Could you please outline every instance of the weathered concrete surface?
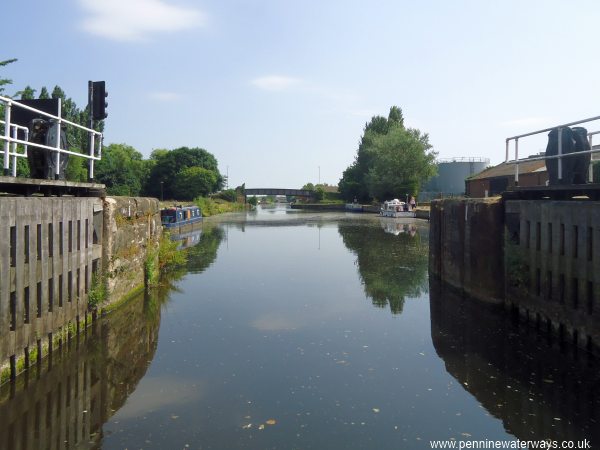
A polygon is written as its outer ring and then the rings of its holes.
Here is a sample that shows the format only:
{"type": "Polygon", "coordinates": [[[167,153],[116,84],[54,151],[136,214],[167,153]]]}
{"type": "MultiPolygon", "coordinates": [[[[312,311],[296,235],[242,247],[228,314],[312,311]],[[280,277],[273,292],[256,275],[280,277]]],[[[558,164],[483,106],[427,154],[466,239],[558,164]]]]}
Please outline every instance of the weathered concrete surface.
{"type": "Polygon", "coordinates": [[[148,246],[157,244],[162,231],[160,219],[159,201],[153,198],[131,197],[106,197],[104,201],[104,224],[105,236],[102,247],[103,270],[107,277],[109,304],[118,301],[132,291],[144,284],[144,263],[148,246]]]}
{"type": "Polygon", "coordinates": [[[487,302],[502,303],[504,296],[503,218],[503,207],[499,199],[445,199],[432,201],[430,212],[430,272],[452,286],[462,290],[468,295],[487,302]]]}
{"type": "Polygon", "coordinates": [[[600,202],[580,201],[561,201],[507,200],[506,206],[507,241],[506,250],[506,304],[519,310],[521,316],[538,327],[557,333],[583,347],[600,346],[600,270],[600,202]]]}

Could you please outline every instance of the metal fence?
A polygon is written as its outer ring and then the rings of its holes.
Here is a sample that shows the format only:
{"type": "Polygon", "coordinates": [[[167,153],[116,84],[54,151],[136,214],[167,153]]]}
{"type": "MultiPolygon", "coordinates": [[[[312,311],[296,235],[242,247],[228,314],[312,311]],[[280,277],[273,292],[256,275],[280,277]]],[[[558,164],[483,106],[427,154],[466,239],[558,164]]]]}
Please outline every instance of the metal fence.
{"type": "MultiPolygon", "coordinates": [[[[563,175],[562,159],[567,157],[588,154],[592,154],[591,159],[594,160],[594,154],[600,152],[600,148],[593,149],[593,136],[600,133],[600,131],[588,132],[587,136],[590,147],[590,150],[578,151],[570,153],[563,153],[562,142],[562,133],[564,128],[572,126],[596,121],[600,120],[600,116],[596,116],[591,118],[576,121],[540,130],[506,138],[506,154],[505,163],[511,162],[515,163],[515,184],[518,185],[519,175],[519,163],[531,161],[542,160],[558,159],[558,179],[562,181],[563,175]],[[552,131],[557,129],[558,139],[558,151],[557,155],[547,155],[531,157],[519,159],[519,139],[552,131]],[[514,160],[509,159],[511,141],[514,141],[514,160]]],[[[592,165],[590,164],[588,177],[589,181],[593,181],[592,165]]]]}
{"type": "Polygon", "coordinates": [[[60,165],[61,155],[71,155],[85,158],[89,160],[89,178],[94,179],[94,161],[101,160],[102,142],[102,133],[65,119],[61,117],[62,103],[58,98],[58,114],[54,115],[29,106],[7,97],[0,96],[0,103],[4,108],[4,120],[0,120],[0,139],[3,143],[3,161],[4,175],[17,176],[17,158],[28,158],[28,148],[33,147],[49,151],[54,153],[56,176],[60,175],[60,165]],[[16,107],[33,113],[38,117],[46,120],[56,126],[55,141],[51,146],[28,141],[30,132],[27,127],[11,122],[11,118],[16,107]],[[61,148],[61,131],[67,127],[73,127],[87,132],[89,139],[88,154],[61,148]],[[23,132],[23,139],[19,139],[19,131],[23,132]]]}

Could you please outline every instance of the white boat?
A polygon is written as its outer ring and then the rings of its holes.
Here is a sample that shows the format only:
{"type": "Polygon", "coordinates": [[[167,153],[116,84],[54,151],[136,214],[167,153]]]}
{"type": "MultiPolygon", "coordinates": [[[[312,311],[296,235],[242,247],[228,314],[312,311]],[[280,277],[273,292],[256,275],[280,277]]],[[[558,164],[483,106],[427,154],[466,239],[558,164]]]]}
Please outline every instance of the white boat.
{"type": "Polygon", "coordinates": [[[384,202],[380,210],[380,215],[384,217],[401,218],[414,218],[416,215],[414,210],[411,210],[410,206],[403,202],[397,199],[392,200],[384,202]]]}

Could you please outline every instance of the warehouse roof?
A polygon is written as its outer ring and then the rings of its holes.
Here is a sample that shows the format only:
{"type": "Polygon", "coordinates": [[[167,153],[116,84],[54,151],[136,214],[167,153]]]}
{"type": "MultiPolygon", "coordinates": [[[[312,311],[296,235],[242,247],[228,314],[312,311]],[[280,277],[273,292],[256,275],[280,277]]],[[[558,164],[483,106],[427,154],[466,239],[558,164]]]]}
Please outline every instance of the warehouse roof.
{"type": "MultiPolygon", "coordinates": [[[[510,176],[514,175],[515,171],[515,162],[505,162],[486,169],[466,179],[470,180],[492,178],[510,176]]],[[[534,160],[536,161],[519,162],[519,174],[538,172],[546,172],[545,160],[534,160]]]]}

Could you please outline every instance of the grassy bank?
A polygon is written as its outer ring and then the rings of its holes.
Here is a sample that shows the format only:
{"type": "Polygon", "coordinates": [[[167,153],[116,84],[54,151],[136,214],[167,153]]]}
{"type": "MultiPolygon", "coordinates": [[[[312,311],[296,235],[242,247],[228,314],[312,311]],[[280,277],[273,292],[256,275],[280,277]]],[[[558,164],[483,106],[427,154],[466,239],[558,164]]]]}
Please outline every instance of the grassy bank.
{"type": "Polygon", "coordinates": [[[187,201],[169,200],[160,202],[160,209],[164,208],[173,207],[174,205],[189,206],[195,205],[200,207],[203,216],[206,217],[213,216],[219,214],[231,212],[242,211],[249,207],[242,202],[239,198],[237,202],[232,202],[221,198],[199,197],[192,201],[187,201]]]}
{"type": "Polygon", "coordinates": [[[200,207],[203,216],[207,217],[219,214],[230,212],[242,211],[246,209],[246,205],[241,202],[231,202],[218,198],[214,198],[199,197],[194,200],[194,204],[200,207]]]}

